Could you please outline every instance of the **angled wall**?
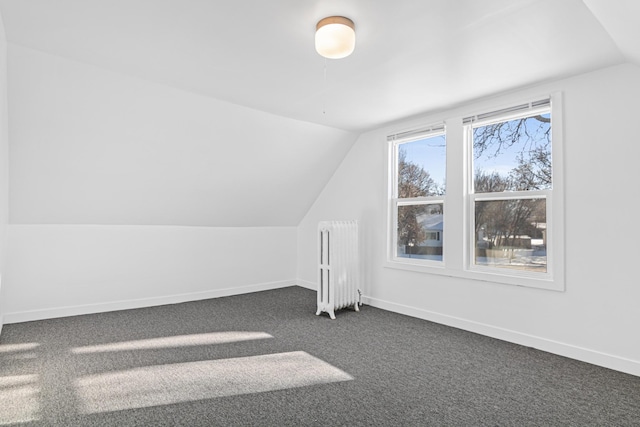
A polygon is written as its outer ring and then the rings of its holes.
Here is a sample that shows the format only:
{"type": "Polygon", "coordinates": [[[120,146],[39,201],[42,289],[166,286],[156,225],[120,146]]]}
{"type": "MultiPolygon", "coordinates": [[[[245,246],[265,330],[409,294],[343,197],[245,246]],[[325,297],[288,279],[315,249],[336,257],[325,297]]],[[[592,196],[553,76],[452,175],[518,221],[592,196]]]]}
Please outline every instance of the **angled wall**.
{"type": "Polygon", "coordinates": [[[211,99],[8,43],[8,87],[10,135],[9,253],[7,277],[2,290],[2,309],[8,322],[213,297],[295,284],[296,227],[355,140],[353,133],[285,118],[211,99]]]}
{"type": "MultiPolygon", "coordinates": [[[[562,90],[564,103],[565,257],[566,291],[557,292],[393,269],[384,266],[386,246],[387,135],[392,127],[381,128],[362,135],[299,226],[298,245],[298,276],[302,284],[315,289],[316,279],[317,223],[322,220],[339,219],[358,219],[362,222],[365,302],[381,307],[635,374],[640,376],[640,342],[637,337],[640,314],[636,304],[640,299],[636,265],[640,250],[635,234],[637,184],[640,180],[638,162],[640,147],[636,142],[638,100],[640,96],[640,68],[631,64],[614,67],[475,103],[464,108],[479,111],[490,106],[503,105],[528,97],[562,90]]],[[[406,127],[430,124],[442,116],[455,115],[456,111],[406,120],[406,127]]],[[[393,129],[401,128],[404,123],[397,123],[393,129]]]]}
{"type": "Polygon", "coordinates": [[[296,226],[355,140],[355,135],[344,131],[281,117],[163,86],[15,45],[9,44],[9,93],[11,157],[10,222],[16,224],[114,224],[220,226],[296,226]]]}

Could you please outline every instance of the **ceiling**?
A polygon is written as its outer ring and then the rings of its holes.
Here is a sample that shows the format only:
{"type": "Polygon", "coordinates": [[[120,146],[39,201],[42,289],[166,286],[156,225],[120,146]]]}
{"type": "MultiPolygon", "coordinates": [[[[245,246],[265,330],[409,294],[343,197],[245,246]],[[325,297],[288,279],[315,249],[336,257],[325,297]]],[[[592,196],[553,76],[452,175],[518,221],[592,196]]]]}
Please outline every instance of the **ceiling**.
{"type": "Polygon", "coordinates": [[[628,61],[640,63],[640,24],[640,2],[633,0],[241,0],[0,0],[0,10],[9,42],[136,77],[281,116],[352,131],[364,131],[401,118],[451,107],[480,97],[628,61]],[[349,16],[355,23],[357,35],[356,52],[342,60],[325,60],[314,51],[314,31],[317,20],[333,14],[349,16]]]}

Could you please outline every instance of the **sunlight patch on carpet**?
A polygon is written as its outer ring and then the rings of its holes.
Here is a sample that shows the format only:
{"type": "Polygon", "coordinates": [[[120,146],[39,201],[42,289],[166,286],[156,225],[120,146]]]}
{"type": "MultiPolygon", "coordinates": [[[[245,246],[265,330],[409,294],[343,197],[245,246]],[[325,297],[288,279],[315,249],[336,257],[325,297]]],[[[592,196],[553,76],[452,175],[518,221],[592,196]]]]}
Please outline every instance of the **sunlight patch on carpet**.
{"type": "Polygon", "coordinates": [[[9,353],[22,352],[32,350],[34,350],[39,347],[40,343],[20,343],[18,344],[4,344],[0,345],[0,354],[5,354],[9,353]]]}
{"type": "Polygon", "coordinates": [[[76,380],[75,385],[81,411],[87,414],[147,407],[228,396],[271,391],[336,382],[352,380],[354,378],[343,371],[303,351],[224,359],[152,366],[86,376],[76,380]]]}
{"type": "Polygon", "coordinates": [[[38,400],[40,391],[38,383],[38,375],[19,375],[15,376],[0,376],[0,425],[4,425],[27,422],[36,420],[39,408],[39,404],[38,400]]]}
{"type": "Polygon", "coordinates": [[[175,348],[180,347],[222,344],[261,339],[273,338],[272,335],[262,332],[232,331],[220,332],[184,335],[120,342],[71,348],[72,354],[85,354],[124,351],[175,348]]]}

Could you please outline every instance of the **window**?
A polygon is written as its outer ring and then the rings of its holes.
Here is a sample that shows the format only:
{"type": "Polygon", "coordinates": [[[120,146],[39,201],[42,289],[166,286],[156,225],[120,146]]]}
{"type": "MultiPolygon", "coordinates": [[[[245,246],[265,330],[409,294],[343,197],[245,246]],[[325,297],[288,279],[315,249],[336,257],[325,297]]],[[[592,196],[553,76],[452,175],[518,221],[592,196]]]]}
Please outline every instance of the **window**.
{"type": "Polygon", "coordinates": [[[426,235],[426,240],[429,240],[440,241],[440,232],[427,232],[426,235]]]}
{"type": "Polygon", "coordinates": [[[474,213],[471,217],[473,234],[471,239],[473,247],[471,268],[497,268],[536,275],[547,272],[548,265],[546,235],[548,200],[553,186],[551,115],[549,99],[530,105],[517,107],[515,112],[499,112],[488,115],[483,119],[469,118],[465,121],[472,159],[468,164],[472,169],[468,175],[474,177],[471,183],[470,206],[474,213]]]}
{"type": "Polygon", "coordinates": [[[392,167],[393,184],[392,193],[394,226],[392,255],[392,259],[402,259],[407,262],[414,260],[436,263],[443,262],[443,242],[441,238],[443,230],[446,156],[446,142],[443,124],[420,130],[390,136],[393,162],[392,167]]]}
{"type": "Polygon", "coordinates": [[[414,131],[397,133],[388,137],[390,151],[389,196],[389,252],[387,266],[495,282],[557,290],[564,289],[562,258],[563,251],[562,156],[562,145],[560,95],[553,96],[471,116],[450,117],[441,125],[414,131]]]}

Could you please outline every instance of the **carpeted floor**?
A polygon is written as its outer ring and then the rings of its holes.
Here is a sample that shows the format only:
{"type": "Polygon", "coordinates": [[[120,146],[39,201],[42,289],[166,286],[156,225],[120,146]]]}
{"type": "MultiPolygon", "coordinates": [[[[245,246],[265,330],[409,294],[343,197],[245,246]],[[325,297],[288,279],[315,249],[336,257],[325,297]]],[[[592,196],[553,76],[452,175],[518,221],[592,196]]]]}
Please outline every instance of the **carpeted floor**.
{"type": "Polygon", "coordinates": [[[366,306],[359,313],[349,310],[338,311],[337,320],[315,315],[315,292],[295,286],[271,291],[158,307],[6,325],[0,337],[0,425],[57,426],[302,426],[640,426],[640,378],[482,336],[366,306]]]}

